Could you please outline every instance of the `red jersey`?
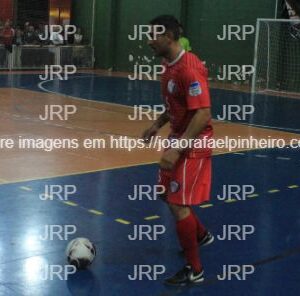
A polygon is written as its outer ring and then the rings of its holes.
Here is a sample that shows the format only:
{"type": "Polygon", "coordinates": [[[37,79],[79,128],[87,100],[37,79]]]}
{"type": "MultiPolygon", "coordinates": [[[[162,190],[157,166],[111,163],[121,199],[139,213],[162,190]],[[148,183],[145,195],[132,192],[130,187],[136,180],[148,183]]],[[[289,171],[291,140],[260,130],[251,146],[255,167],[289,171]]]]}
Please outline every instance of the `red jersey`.
{"type": "Polygon", "coordinates": [[[4,28],[1,33],[2,37],[2,41],[4,45],[12,45],[14,35],[14,31],[13,29],[9,27],[10,28],[4,28]]]}
{"type": "MultiPolygon", "coordinates": [[[[161,78],[162,86],[162,93],[170,118],[171,131],[170,138],[180,138],[187,128],[197,109],[204,108],[210,108],[211,106],[208,82],[208,72],[202,61],[195,55],[189,52],[183,51],[176,60],[171,63],[163,63],[166,69],[161,78]]],[[[192,157],[207,157],[211,155],[211,149],[205,148],[192,148],[188,154],[192,157]]],[[[206,127],[196,138],[202,138],[204,137],[211,138],[213,134],[213,130],[211,122],[210,120],[206,127]]]]}

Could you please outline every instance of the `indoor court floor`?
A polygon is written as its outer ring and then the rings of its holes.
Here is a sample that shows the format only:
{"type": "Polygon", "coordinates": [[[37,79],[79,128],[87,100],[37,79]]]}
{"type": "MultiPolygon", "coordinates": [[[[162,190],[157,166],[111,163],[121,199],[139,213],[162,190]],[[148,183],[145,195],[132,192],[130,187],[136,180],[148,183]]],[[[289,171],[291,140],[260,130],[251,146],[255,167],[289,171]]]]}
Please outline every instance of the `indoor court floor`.
{"type": "MultiPolygon", "coordinates": [[[[168,275],[177,271],[183,265],[183,259],[177,255],[179,248],[171,215],[165,204],[159,201],[129,201],[127,197],[135,184],[156,185],[159,153],[153,149],[136,149],[132,151],[109,149],[79,149],[47,152],[15,149],[1,151],[0,162],[0,231],[2,239],[0,246],[0,295],[13,296],[123,295],[163,296],[186,295],[232,296],[237,295],[297,295],[300,288],[300,183],[299,174],[300,162],[299,149],[286,148],[279,149],[241,150],[237,151],[215,150],[213,160],[213,184],[211,202],[195,209],[214,235],[220,234],[224,224],[253,225],[257,231],[245,241],[234,240],[224,241],[217,240],[201,250],[205,273],[206,281],[197,287],[175,288],[165,287],[162,283],[163,275],[156,281],[145,280],[132,282],[128,278],[135,264],[161,264],[166,266],[168,275]],[[45,265],[67,263],[64,252],[67,242],[59,240],[43,241],[39,239],[45,224],[76,225],[77,229],[76,237],[86,237],[95,243],[97,250],[96,260],[88,270],[78,272],[65,281],[57,279],[42,281],[40,275],[45,265]],[[168,230],[158,241],[129,241],[127,237],[135,224],[164,224],[168,230]],[[39,196],[48,184],[66,185],[73,184],[77,187],[76,195],[67,201],[57,200],[42,201],[39,196]],[[255,272],[245,280],[218,281],[217,276],[226,264],[255,265],[255,272]],[[256,192],[244,200],[219,201],[216,196],[221,193],[223,184],[253,185],[256,192]]],[[[40,138],[107,138],[111,135],[139,138],[145,128],[150,125],[150,121],[133,122],[128,120],[128,115],[132,114],[134,105],[149,104],[156,105],[161,104],[159,83],[154,81],[131,81],[122,77],[114,77],[91,73],[76,74],[67,81],[40,81],[38,74],[19,73],[0,75],[0,137],[17,139],[21,137],[40,138]],[[79,111],[67,121],[41,121],[38,117],[46,104],[74,104],[79,111]]],[[[287,140],[300,137],[300,100],[283,96],[258,95],[254,97],[246,92],[212,88],[213,117],[220,113],[224,104],[253,104],[256,110],[255,115],[246,122],[223,122],[214,120],[215,137],[228,136],[232,137],[253,135],[258,138],[270,136],[287,140]]],[[[167,136],[168,127],[162,130],[162,136],[167,136]]]]}

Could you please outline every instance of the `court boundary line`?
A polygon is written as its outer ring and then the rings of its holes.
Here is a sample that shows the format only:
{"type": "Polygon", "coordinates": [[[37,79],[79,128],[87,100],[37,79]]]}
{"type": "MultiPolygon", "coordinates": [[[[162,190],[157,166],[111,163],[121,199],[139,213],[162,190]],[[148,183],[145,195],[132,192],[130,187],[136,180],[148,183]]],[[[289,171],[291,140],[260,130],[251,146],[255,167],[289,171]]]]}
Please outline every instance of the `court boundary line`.
{"type": "MultiPolygon", "coordinates": [[[[45,177],[29,179],[24,179],[17,181],[7,181],[4,179],[0,179],[5,182],[0,183],[0,187],[2,185],[16,184],[26,182],[32,182],[42,180],[52,179],[73,176],[83,175],[87,174],[113,170],[120,169],[135,167],[147,165],[158,164],[158,160],[153,162],[148,162],[129,165],[119,166],[81,172],[77,172],[69,174],[56,175],[52,177],[45,177]]],[[[49,80],[42,81],[38,84],[38,88],[44,92],[57,95],[66,97],[78,101],[83,101],[92,102],[98,104],[103,104],[119,106],[130,109],[135,108],[131,106],[114,103],[99,101],[77,97],[72,96],[57,92],[51,91],[43,87],[43,84],[51,81],[55,81],[55,80],[59,81],[59,79],[55,79],[49,80]]],[[[241,152],[246,152],[264,150],[266,149],[247,149],[245,150],[236,150],[236,151],[220,153],[212,156],[213,157],[241,152]]],[[[238,124],[249,126],[255,126],[250,124],[244,123],[238,123],[227,121],[222,121],[212,118],[212,119],[217,121],[221,123],[238,124]]],[[[69,79],[92,77],[95,75],[87,75],[85,76],[74,76],[69,79]]],[[[25,90],[34,92],[36,91],[27,89],[25,90]]]]}
{"type": "MultiPolygon", "coordinates": [[[[275,130],[282,131],[289,133],[295,133],[293,132],[299,133],[300,131],[300,129],[288,128],[272,126],[256,124],[246,123],[239,123],[239,124],[252,127],[262,128],[275,130]]],[[[227,121],[225,122],[231,123],[233,122],[227,121]]]]}
{"type": "MultiPolygon", "coordinates": [[[[83,98],[67,95],[59,92],[51,91],[42,86],[44,85],[43,84],[48,82],[55,81],[61,81],[58,79],[55,79],[51,80],[46,80],[41,82],[37,85],[39,89],[46,93],[54,94],[67,97],[68,98],[73,99],[77,101],[82,101],[93,102],[99,104],[106,104],[115,106],[119,106],[132,109],[133,107],[129,105],[125,105],[121,104],[108,102],[102,101],[98,101],[90,99],[83,98]]],[[[88,75],[86,76],[74,76],[69,78],[69,80],[72,79],[77,79],[90,77],[94,77],[95,76],[88,75]]],[[[28,90],[31,91],[35,91],[33,90],[28,90]]]]}
{"type": "MultiPolygon", "coordinates": [[[[45,177],[29,179],[24,179],[17,181],[9,181],[1,183],[0,182],[0,186],[5,185],[17,184],[27,182],[31,182],[44,180],[60,178],[67,177],[77,176],[95,173],[98,173],[106,171],[110,171],[129,168],[158,164],[160,162],[158,161],[153,161],[149,162],[139,163],[134,164],[121,166],[117,166],[106,168],[88,171],[81,172],[77,172],[69,174],[56,175],[52,177],[45,177]]],[[[250,152],[255,151],[266,150],[267,149],[263,148],[258,148],[258,149],[236,150],[236,151],[220,153],[218,154],[212,155],[212,157],[216,157],[221,156],[233,154],[241,152],[250,152]]],[[[276,148],[269,148],[268,150],[273,150],[276,148]]]]}
{"type": "MultiPolygon", "coordinates": [[[[117,103],[106,102],[102,101],[97,101],[90,99],[88,99],[67,95],[59,92],[51,91],[44,87],[43,84],[48,82],[55,81],[59,81],[59,79],[54,79],[52,80],[46,80],[39,83],[38,84],[38,88],[44,92],[63,96],[79,101],[83,101],[94,102],[99,104],[103,104],[119,106],[126,108],[133,109],[134,107],[129,105],[125,105],[117,103]]],[[[295,132],[299,133],[300,129],[287,128],[283,128],[275,126],[261,125],[257,124],[245,123],[237,123],[235,122],[218,120],[217,118],[211,118],[219,122],[224,122],[234,124],[239,124],[248,126],[252,127],[265,128],[284,131],[289,132],[295,132]]],[[[69,78],[72,79],[77,79],[91,77],[96,77],[95,76],[89,75],[85,76],[74,76],[69,78]]],[[[105,77],[114,78],[114,77],[107,76],[103,76],[101,77],[105,77]]],[[[221,89],[224,90],[228,90],[226,89],[221,89]]]]}
{"type": "MultiPolygon", "coordinates": [[[[114,103],[99,101],[77,97],[72,96],[57,92],[52,91],[47,89],[48,88],[43,87],[43,84],[49,82],[54,81],[60,79],[55,79],[51,80],[48,80],[42,81],[38,84],[38,88],[47,93],[49,93],[64,96],[68,98],[73,99],[79,101],[81,100],[89,102],[95,102],[101,104],[113,105],[118,106],[125,108],[133,109],[134,107],[128,105],[124,105],[116,103],[114,103]]],[[[299,133],[300,129],[287,128],[283,128],[275,126],[264,125],[249,123],[238,123],[225,120],[219,120],[216,118],[211,117],[213,118],[211,119],[221,122],[226,122],[236,124],[241,124],[243,125],[256,127],[265,128],[284,131],[291,132],[295,131],[299,133]]],[[[95,76],[95,74],[92,76],[93,75],[79,76],[75,76],[68,78],[71,79],[77,79],[89,77],[93,77],[95,76]]],[[[115,77],[105,76],[104,77],[114,78],[115,77]]],[[[228,90],[226,89],[221,89],[224,90],[228,90]]]]}
{"type": "MultiPolygon", "coordinates": [[[[117,78],[121,78],[126,79],[126,76],[131,75],[135,73],[127,72],[123,72],[113,71],[112,74],[118,75],[116,76],[112,76],[111,73],[107,73],[107,69],[99,69],[83,70],[81,69],[76,73],[81,74],[87,74],[94,75],[93,77],[117,78]]],[[[211,89],[218,90],[232,91],[235,92],[244,93],[248,94],[253,95],[251,91],[252,90],[242,89],[244,88],[236,89],[236,88],[231,86],[231,87],[215,84],[210,79],[209,81],[211,85],[211,89]]],[[[25,71],[20,70],[16,70],[14,71],[4,71],[0,72],[0,76],[3,75],[33,75],[44,74],[43,70],[32,70],[37,72],[35,73],[28,73],[25,71]]],[[[300,99],[298,93],[295,93],[297,97],[293,96],[289,96],[287,95],[291,93],[290,92],[286,92],[282,91],[283,92],[278,92],[270,95],[271,96],[275,97],[279,97],[291,99],[300,99]]],[[[159,82],[161,81],[157,79],[155,80],[143,79],[140,81],[150,81],[159,82]]],[[[259,93],[255,93],[254,95],[268,95],[270,94],[259,93]]]]}

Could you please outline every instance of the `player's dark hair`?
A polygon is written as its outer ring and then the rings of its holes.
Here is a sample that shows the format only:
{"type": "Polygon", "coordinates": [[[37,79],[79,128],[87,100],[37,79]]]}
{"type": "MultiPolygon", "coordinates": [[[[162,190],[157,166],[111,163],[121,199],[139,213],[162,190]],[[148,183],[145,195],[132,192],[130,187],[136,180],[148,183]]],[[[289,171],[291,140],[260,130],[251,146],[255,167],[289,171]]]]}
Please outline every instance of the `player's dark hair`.
{"type": "Polygon", "coordinates": [[[170,15],[163,15],[159,16],[150,21],[150,24],[153,25],[157,25],[164,26],[166,30],[167,31],[172,32],[174,37],[174,40],[179,40],[180,36],[180,24],[179,22],[174,16],[170,15]]]}

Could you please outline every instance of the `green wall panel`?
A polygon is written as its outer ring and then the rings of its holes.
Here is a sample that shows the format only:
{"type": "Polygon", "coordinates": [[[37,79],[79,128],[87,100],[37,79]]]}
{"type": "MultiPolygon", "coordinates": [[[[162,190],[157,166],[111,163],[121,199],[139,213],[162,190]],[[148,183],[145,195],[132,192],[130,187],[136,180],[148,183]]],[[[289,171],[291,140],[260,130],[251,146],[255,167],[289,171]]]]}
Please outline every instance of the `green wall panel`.
{"type": "Polygon", "coordinates": [[[134,25],[147,25],[151,19],[162,14],[171,14],[180,19],[181,7],[181,0],[163,0],[165,1],[157,0],[146,1],[136,0],[123,0],[118,2],[116,18],[116,31],[115,58],[114,70],[133,70],[133,66],[136,61],[142,64],[149,64],[145,61],[141,61],[144,56],[151,59],[153,55],[151,51],[148,47],[146,39],[142,40],[130,41],[128,38],[128,34],[132,34],[134,25]],[[133,61],[129,61],[128,57],[130,53],[133,57],[133,61]]]}
{"type": "MultiPolygon", "coordinates": [[[[149,20],[156,16],[163,14],[172,14],[181,20],[186,29],[186,34],[190,40],[194,51],[211,66],[213,64],[220,66],[224,64],[252,64],[253,60],[254,40],[254,34],[245,41],[217,41],[217,35],[222,33],[222,25],[256,25],[256,18],[274,18],[276,2],[272,0],[255,0],[249,1],[229,0],[117,0],[95,0],[95,25],[94,38],[96,67],[124,71],[132,71],[135,63],[148,64],[142,60],[145,56],[151,60],[152,53],[148,47],[146,40],[140,41],[128,41],[128,36],[133,30],[133,25],[148,24],[149,20]],[[129,61],[129,55],[133,56],[133,61],[129,61]]],[[[86,41],[90,38],[92,30],[93,0],[74,0],[72,9],[73,23],[82,27],[86,41]]]]}
{"type": "Polygon", "coordinates": [[[275,1],[271,0],[254,0],[250,1],[228,0],[224,1],[216,0],[188,0],[186,27],[187,34],[190,39],[193,49],[202,59],[206,61],[208,65],[214,64],[218,66],[225,64],[235,64],[239,65],[246,64],[253,64],[253,58],[255,34],[248,36],[246,40],[237,41],[237,39],[221,41],[217,39],[217,35],[223,33],[223,25],[256,25],[256,18],[273,18],[275,14],[275,1]]]}
{"type": "Polygon", "coordinates": [[[72,8],[71,12],[72,24],[77,25],[75,26],[81,27],[83,35],[83,42],[86,44],[90,44],[91,40],[92,26],[92,18],[93,4],[93,0],[73,0],[72,3],[72,8]]]}

